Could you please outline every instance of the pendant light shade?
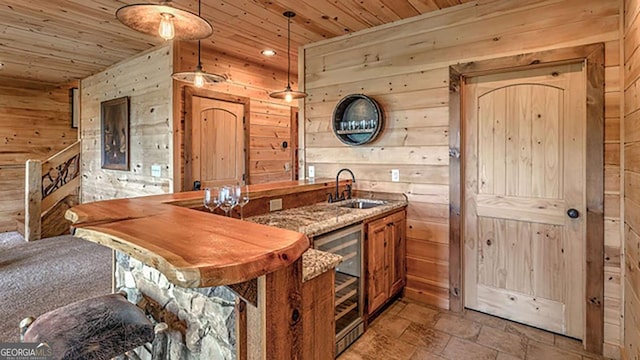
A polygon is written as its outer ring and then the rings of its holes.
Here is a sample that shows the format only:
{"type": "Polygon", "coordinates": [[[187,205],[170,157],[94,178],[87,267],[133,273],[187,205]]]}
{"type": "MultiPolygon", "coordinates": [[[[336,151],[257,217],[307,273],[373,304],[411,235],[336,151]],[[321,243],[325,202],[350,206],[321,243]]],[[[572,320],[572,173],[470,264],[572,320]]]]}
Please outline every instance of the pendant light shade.
{"type": "Polygon", "coordinates": [[[304,98],[308,95],[304,92],[292,90],[291,86],[290,73],[290,46],[291,20],[296,14],[291,11],[287,11],[282,14],[288,18],[288,25],[287,48],[287,59],[288,63],[287,70],[287,85],[285,89],[286,90],[270,93],[270,97],[278,99],[283,99],[288,102],[290,102],[294,99],[299,99],[304,98]]]}
{"type": "Polygon", "coordinates": [[[210,74],[204,71],[201,64],[200,41],[198,41],[198,63],[196,67],[195,71],[179,72],[172,74],[172,78],[179,81],[192,83],[194,86],[199,88],[209,84],[213,84],[221,82],[225,82],[227,79],[224,75],[210,74]]]}
{"type": "Polygon", "coordinates": [[[201,66],[197,66],[195,71],[189,72],[180,72],[172,74],[172,78],[179,81],[193,83],[194,86],[200,88],[206,85],[208,85],[227,81],[227,79],[224,75],[210,74],[203,71],[201,66]]]}
{"type": "MultiPolygon", "coordinates": [[[[198,60],[197,65],[195,71],[183,72],[179,72],[172,74],[172,78],[178,81],[187,82],[192,83],[194,87],[200,88],[206,85],[211,84],[222,82],[226,81],[227,79],[224,75],[210,74],[205,72],[202,67],[201,60],[201,42],[202,41],[198,40],[197,56],[198,60]]],[[[199,0],[198,16],[200,15],[201,9],[201,0],[199,0]]]]}
{"type": "Polygon", "coordinates": [[[159,35],[166,40],[176,39],[183,40],[194,40],[207,38],[212,35],[213,31],[212,25],[206,20],[200,16],[187,11],[176,8],[170,5],[171,0],[164,0],[157,4],[152,4],[148,3],[125,5],[116,11],[116,18],[125,25],[137,31],[150,35],[159,35]]]}

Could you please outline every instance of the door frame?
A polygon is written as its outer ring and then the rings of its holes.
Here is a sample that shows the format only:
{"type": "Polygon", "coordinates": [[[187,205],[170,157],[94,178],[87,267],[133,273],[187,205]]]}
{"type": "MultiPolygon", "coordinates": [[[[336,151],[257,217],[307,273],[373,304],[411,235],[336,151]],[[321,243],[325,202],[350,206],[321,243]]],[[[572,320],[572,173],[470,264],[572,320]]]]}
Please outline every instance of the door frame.
{"type": "Polygon", "coordinates": [[[587,210],[586,222],[585,283],[585,326],[583,345],[587,351],[602,355],[604,338],[604,43],[594,44],[518,55],[453,65],[449,67],[449,191],[450,198],[449,215],[449,263],[450,267],[449,282],[449,302],[451,311],[459,312],[463,310],[463,261],[462,222],[464,209],[462,205],[463,193],[463,150],[461,146],[461,123],[464,115],[463,98],[465,79],[474,76],[528,69],[566,63],[584,62],[586,69],[586,107],[586,175],[586,206],[587,210]]]}
{"type": "Polygon", "coordinates": [[[298,154],[298,140],[299,118],[299,108],[292,106],[290,109],[290,141],[289,146],[291,149],[291,180],[298,180],[299,173],[298,154]]]}
{"type": "Polygon", "coordinates": [[[232,95],[215,91],[204,89],[200,89],[190,86],[184,86],[182,93],[181,100],[180,123],[174,125],[174,129],[180,129],[180,133],[177,137],[181,140],[179,146],[174,146],[174,163],[179,163],[180,165],[175,174],[174,181],[176,184],[180,184],[181,191],[191,191],[193,184],[189,183],[191,180],[190,158],[191,136],[190,137],[192,123],[190,115],[192,104],[192,96],[196,96],[208,98],[215,100],[235,103],[243,105],[244,109],[243,130],[244,128],[244,164],[243,168],[245,181],[245,185],[249,183],[250,175],[249,157],[250,125],[250,98],[246,97],[232,95]]]}

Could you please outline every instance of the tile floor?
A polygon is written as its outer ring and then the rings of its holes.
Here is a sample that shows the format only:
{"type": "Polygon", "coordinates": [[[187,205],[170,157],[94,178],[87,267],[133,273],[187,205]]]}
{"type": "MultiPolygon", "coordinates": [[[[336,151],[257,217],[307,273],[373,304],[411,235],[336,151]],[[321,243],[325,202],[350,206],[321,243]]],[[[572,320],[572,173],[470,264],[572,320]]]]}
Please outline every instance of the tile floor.
{"type": "Polygon", "coordinates": [[[507,360],[517,359],[538,360],[590,360],[603,359],[602,357],[584,352],[579,341],[470,310],[466,310],[462,313],[454,313],[401,299],[397,301],[373,322],[365,334],[339,357],[338,360],[373,359],[396,360],[507,360]]]}

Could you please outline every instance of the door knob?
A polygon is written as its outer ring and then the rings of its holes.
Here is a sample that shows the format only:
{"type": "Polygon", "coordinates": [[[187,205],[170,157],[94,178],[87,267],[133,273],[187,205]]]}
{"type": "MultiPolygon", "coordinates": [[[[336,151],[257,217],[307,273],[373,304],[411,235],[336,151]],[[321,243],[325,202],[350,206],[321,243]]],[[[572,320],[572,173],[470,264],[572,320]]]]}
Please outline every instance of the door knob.
{"type": "Polygon", "coordinates": [[[567,211],[567,215],[571,218],[574,219],[578,218],[580,214],[578,210],[573,208],[571,208],[567,211]]]}

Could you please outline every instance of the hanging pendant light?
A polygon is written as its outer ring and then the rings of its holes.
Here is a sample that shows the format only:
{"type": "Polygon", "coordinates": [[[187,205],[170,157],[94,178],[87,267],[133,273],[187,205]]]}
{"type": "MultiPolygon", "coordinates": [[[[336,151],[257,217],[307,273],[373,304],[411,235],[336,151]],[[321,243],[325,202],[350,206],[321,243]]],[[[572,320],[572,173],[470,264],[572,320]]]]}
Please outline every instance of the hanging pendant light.
{"type": "Polygon", "coordinates": [[[220,82],[224,82],[228,79],[224,75],[210,74],[204,71],[202,67],[201,60],[201,47],[200,40],[198,40],[198,63],[196,67],[195,71],[185,72],[179,72],[172,74],[172,78],[179,81],[187,82],[191,82],[196,87],[200,88],[207,84],[219,83],[220,82]]]}
{"type": "Polygon", "coordinates": [[[287,70],[287,77],[288,81],[285,90],[276,92],[270,93],[270,97],[278,99],[283,99],[288,102],[290,102],[294,99],[299,99],[304,98],[308,95],[304,92],[292,90],[291,86],[290,73],[290,36],[291,20],[296,14],[291,11],[287,11],[282,14],[288,18],[287,56],[288,63],[287,70]]]}
{"type": "Polygon", "coordinates": [[[212,35],[213,31],[212,25],[205,19],[188,11],[182,10],[171,6],[171,0],[163,0],[157,4],[146,3],[126,5],[119,8],[116,12],[117,19],[125,25],[137,31],[151,35],[159,35],[166,40],[176,39],[183,40],[190,40],[203,39],[212,35]]]}
{"type": "MultiPolygon", "coordinates": [[[[195,87],[200,88],[207,84],[217,83],[226,81],[227,79],[224,75],[211,74],[207,73],[203,70],[201,62],[201,42],[202,41],[198,40],[198,48],[197,52],[198,62],[195,71],[185,72],[178,72],[172,74],[172,78],[179,81],[187,82],[191,82],[195,87]]],[[[201,3],[199,0],[198,16],[200,15],[201,9],[201,3]]]]}

